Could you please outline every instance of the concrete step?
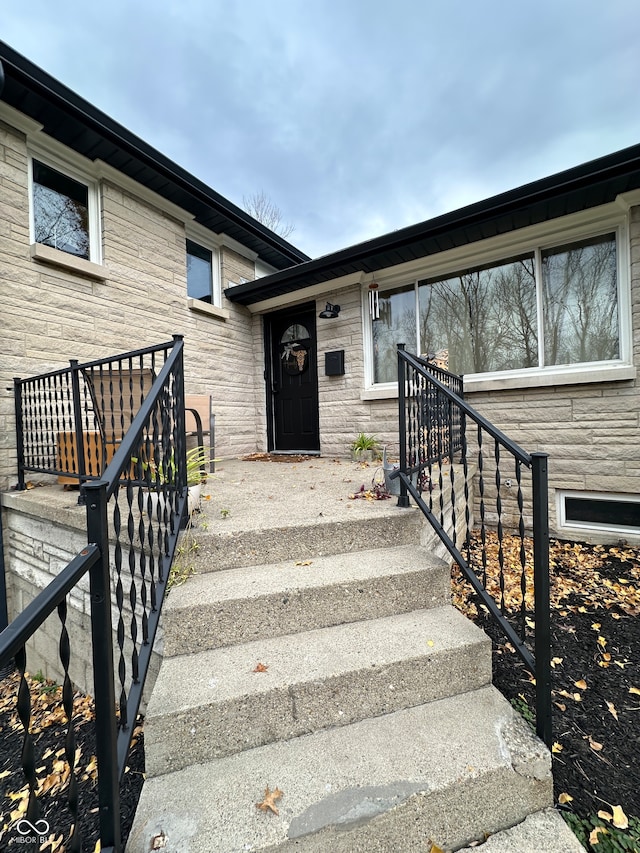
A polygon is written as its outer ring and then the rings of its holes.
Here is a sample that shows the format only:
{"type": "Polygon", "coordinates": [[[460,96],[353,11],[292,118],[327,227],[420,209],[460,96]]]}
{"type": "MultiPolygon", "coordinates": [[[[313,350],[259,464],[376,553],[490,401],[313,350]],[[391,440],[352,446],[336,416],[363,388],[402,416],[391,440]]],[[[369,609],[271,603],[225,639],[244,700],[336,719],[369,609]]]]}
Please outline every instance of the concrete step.
{"type": "Polygon", "coordinates": [[[497,690],[489,686],[458,696],[254,749],[146,780],[127,848],[128,853],[145,853],[160,846],[167,853],[240,853],[246,851],[304,851],[308,853],[410,853],[429,850],[431,841],[445,850],[456,850],[475,839],[523,821],[528,814],[552,805],[550,755],[497,690]],[[256,809],[267,786],[282,790],[278,815],[256,809]]]}
{"type": "MultiPolygon", "coordinates": [[[[405,545],[374,550],[305,559],[297,555],[285,562],[258,566],[245,566],[216,573],[197,574],[182,586],[172,589],[163,608],[164,656],[181,655],[311,629],[442,605],[450,601],[450,577],[448,565],[419,546],[405,545]]],[[[198,566],[203,562],[199,555],[198,566]]]]}
{"type": "Polygon", "coordinates": [[[472,847],[466,847],[459,853],[584,853],[584,849],[556,809],[550,808],[528,816],[523,822],[511,828],[492,835],[484,844],[472,847]]]}
{"type": "Polygon", "coordinates": [[[146,774],[157,775],[279,740],[286,740],[332,726],[340,726],[478,688],[491,682],[491,646],[488,637],[450,605],[248,643],[230,648],[165,659],[148,708],[145,724],[146,774]],[[254,672],[259,662],[269,667],[265,672],[254,672]]]}
{"type": "MultiPolygon", "coordinates": [[[[299,522],[284,526],[271,526],[267,523],[261,528],[233,529],[218,521],[210,530],[198,530],[198,570],[203,572],[289,560],[293,554],[300,560],[360,550],[369,550],[404,544],[419,543],[422,525],[420,512],[415,508],[400,509],[388,502],[389,506],[380,509],[374,521],[369,515],[360,515],[360,505],[366,501],[356,501],[344,505],[352,512],[343,511],[341,520],[325,518],[321,512],[313,522],[299,522]]],[[[296,498],[304,502],[305,495],[301,494],[296,498]]],[[[275,520],[278,507],[273,507],[275,520]]]]}

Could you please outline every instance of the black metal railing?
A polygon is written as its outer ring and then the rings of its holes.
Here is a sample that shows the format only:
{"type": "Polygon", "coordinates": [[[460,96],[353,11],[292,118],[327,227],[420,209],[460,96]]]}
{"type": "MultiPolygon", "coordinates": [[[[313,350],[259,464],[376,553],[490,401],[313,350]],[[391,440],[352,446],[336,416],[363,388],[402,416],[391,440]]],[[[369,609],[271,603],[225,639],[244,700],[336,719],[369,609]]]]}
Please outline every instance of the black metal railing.
{"type": "MultiPolygon", "coordinates": [[[[94,369],[100,383],[104,376],[104,388],[95,393],[100,406],[100,394],[108,403],[105,436],[117,438],[117,446],[100,479],[85,480],[88,545],[0,635],[0,671],[14,659],[21,678],[16,702],[23,738],[21,769],[30,791],[26,819],[33,828],[42,824],[37,769],[41,761],[34,756],[34,740],[30,732],[31,709],[25,673],[29,655],[26,645],[56,607],[61,621],[59,656],[63,678],[63,696],[67,730],[65,754],[69,769],[70,784],[68,796],[74,826],[66,850],[81,851],[81,827],[91,816],[78,814],[77,785],[92,783],[79,775],[74,764],[74,736],[73,701],[69,671],[73,653],[66,625],[68,619],[67,598],[88,573],[91,608],[91,663],[93,668],[96,741],[99,837],[102,851],[121,851],[119,785],[124,772],[174,554],[187,499],[184,400],[183,341],[177,336],[172,343],[77,368],[86,371],[94,369]],[[149,387],[138,386],[139,373],[131,381],[126,378],[149,354],[163,353],[163,362],[149,387]]],[[[46,377],[38,377],[38,387],[47,387],[46,377]]]]}
{"type": "Polygon", "coordinates": [[[169,354],[174,343],[169,343],[125,353],[115,357],[83,363],[71,359],[69,367],[23,380],[14,378],[18,474],[18,488],[24,488],[26,472],[57,475],[69,483],[83,483],[100,478],[111,460],[169,354]]]}
{"type": "Polygon", "coordinates": [[[409,353],[401,343],[398,347],[400,466],[391,476],[401,479],[399,506],[409,506],[409,495],[418,505],[487,610],[536,680],[536,729],[540,738],[551,747],[551,700],[548,497],[547,453],[527,453],[464,401],[452,381],[450,374],[409,353]],[[497,561],[488,558],[487,540],[491,529],[497,537],[497,561]],[[505,542],[507,535],[515,537],[516,566],[511,565],[505,542]],[[525,541],[528,532],[533,537],[533,567],[529,566],[525,541]],[[514,569],[518,577],[516,593],[507,586],[514,569]]]}

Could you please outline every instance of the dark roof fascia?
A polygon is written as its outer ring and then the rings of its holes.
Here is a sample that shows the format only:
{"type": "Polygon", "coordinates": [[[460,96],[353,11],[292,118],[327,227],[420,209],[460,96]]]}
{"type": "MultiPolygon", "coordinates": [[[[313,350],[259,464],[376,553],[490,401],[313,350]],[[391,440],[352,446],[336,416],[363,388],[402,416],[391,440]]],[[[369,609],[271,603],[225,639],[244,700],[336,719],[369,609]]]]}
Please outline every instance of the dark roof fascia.
{"type": "MultiPolygon", "coordinates": [[[[228,299],[241,304],[247,305],[356,272],[374,272],[380,268],[372,264],[377,256],[408,247],[457,229],[475,227],[510,216],[539,204],[562,198],[566,199],[573,195],[631,174],[636,173],[636,184],[640,187],[640,145],[636,145],[486,199],[431,219],[278,272],[253,282],[246,283],[224,291],[228,299]]],[[[505,229],[501,221],[500,233],[518,229],[515,223],[505,229]]]]}
{"type": "MultiPolygon", "coordinates": [[[[73,116],[102,137],[139,160],[165,178],[177,184],[199,202],[214,208],[217,212],[283,256],[284,264],[295,264],[309,260],[309,256],[267,228],[241,209],[118,123],[6,44],[0,40],[0,64],[4,65],[5,79],[12,77],[29,91],[55,105],[64,112],[73,116]]],[[[37,122],[37,113],[31,116],[37,122]]],[[[155,190],[159,195],[163,192],[155,190]]]]}

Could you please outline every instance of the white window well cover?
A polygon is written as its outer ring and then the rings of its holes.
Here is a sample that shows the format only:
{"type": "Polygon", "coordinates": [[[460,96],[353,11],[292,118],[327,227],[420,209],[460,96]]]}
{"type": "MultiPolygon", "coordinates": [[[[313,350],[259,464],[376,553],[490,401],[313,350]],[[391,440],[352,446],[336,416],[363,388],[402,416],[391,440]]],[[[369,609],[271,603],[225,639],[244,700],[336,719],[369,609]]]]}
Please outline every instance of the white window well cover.
{"type": "Polygon", "coordinates": [[[595,530],[634,534],[640,533],[640,496],[616,493],[600,493],[576,491],[559,491],[557,495],[558,509],[558,520],[561,527],[590,530],[595,530]]]}

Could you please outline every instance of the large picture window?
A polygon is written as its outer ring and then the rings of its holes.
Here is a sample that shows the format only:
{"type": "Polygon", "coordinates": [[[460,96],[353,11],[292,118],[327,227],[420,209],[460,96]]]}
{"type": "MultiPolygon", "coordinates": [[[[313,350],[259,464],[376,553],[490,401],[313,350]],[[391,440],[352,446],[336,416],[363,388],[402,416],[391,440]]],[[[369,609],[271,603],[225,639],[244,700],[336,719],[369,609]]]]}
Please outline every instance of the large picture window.
{"type": "Polygon", "coordinates": [[[445,277],[421,279],[403,287],[379,291],[379,319],[372,321],[373,383],[396,382],[396,345],[405,342],[409,350],[437,359],[438,363],[459,374],[484,374],[527,369],[536,369],[620,359],[621,348],[618,297],[616,233],[542,250],[538,248],[509,259],[460,271],[445,277]]]}

